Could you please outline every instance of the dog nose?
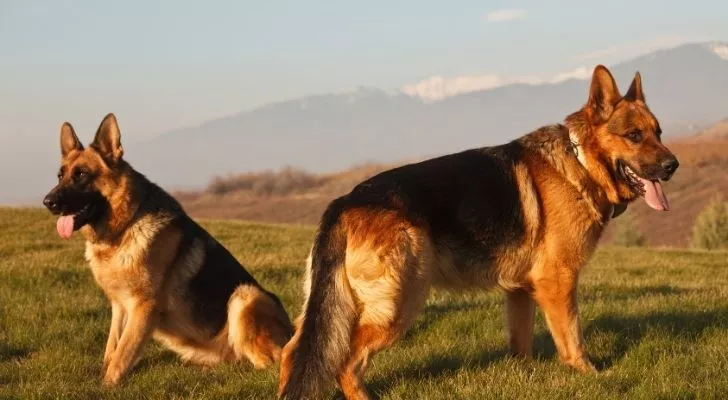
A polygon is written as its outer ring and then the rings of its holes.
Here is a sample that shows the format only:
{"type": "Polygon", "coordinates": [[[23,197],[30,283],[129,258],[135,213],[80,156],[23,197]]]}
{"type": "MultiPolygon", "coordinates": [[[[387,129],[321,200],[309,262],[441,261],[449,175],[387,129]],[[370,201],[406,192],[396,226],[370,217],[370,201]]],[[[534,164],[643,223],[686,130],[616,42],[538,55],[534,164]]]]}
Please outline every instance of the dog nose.
{"type": "Polygon", "coordinates": [[[670,174],[674,173],[677,169],[679,165],[679,163],[676,157],[674,156],[670,156],[663,160],[661,164],[661,165],[663,169],[664,169],[666,173],[670,174]]]}
{"type": "Polygon", "coordinates": [[[51,211],[59,211],[60,207],[58,202],[56,201],[55,196],[48,195],[43,199],[43,204],[51,211]]]}

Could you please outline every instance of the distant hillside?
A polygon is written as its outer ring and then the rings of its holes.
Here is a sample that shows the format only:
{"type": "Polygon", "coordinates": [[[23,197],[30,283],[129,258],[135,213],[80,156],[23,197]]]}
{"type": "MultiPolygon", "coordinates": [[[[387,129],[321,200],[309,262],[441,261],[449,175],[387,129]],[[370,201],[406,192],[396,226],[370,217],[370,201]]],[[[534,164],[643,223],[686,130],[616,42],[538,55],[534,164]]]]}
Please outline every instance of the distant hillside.
{"type": "MultiPolygon", "coordinates": [[[[215,178],[204,191],[179,192],[175,194],[191,214],[198,217],[229,218],[275,222],[315,224],[328,203],[334,198],[347,192],[359,182],[377,173],[404,163],[392,164],[365,164],[337,173],[320,175],[293,168],[235,175],[215,178]]],[[[690,137],[672,140],[667,143],[680,160],[681,165],[673,180],[664,185],[672,206],[672,211],[661,213],[651,210],[640,199],[629,207],[628,215],[633,216],[651,245],[683,246],[687,244],[696,215],[714,195],[720,193],[728,197],[728,125],[723,121],[704,131],[690,137]]],[[[613,224],[604,236],[606,241],[611,240],[613,224]]]]}
{"type": "Polygon", "coordinates": [[[274,222],[309,224],[315,224],[328,203],[334,198],[346,193],[360,182],[386,169],[395,167],[402,164],[363,164],[338,173],[316,175],[306,171],[288,167],[277,170],[242,174],[215,178],[204,191],[182,191],[173,193],[183,204],[186,210],[195,216],[211,218],[228,218],[274,222]]]}
{"type": "Polygon", "coordinates": [[[701,141],[708,141],[724,139],[728,139],[728,118],[715,124],[696,135],[691,139],[701,141]]]}
{"type": "MultiPolygon", "coordinates": [[[[345,169],[357,163],[384,163],[457,151],[461,149],[502,143],[549,123],[559,122],[587,100],[588,80],[572,79],[556,83],[532,84],[513,84],[492,89],[461,94],[432,102],[404,92],[365,88],[347,93],[314,95],[267,105],[237,114],[162,134],[146,141],[138,141],[138,132],[128,131],[122,126],[125,157],[137,168],[165,188],[183,190],[202,188],[213,176],[248,171],[274,169],[289,165],[319,174],[345,169]]],[[[636,71],[641,71],[649,105],[659,118],[666,137],[695,132],[725,116],[728,109],[728,44],[714,42],[689,44],[654,52],[611,67],[622,92],[626,90],[636,71]]],[[[38,204],[52,185],[58,165],[57,149],[49,147],[42,151],[31,145],[9,145],[10,153],[0,159],[0,182],[0,203],[22,203],[38,204]],[[18,165],[28,165],[21,173],[14,173],[18,165]]],[[[57,136],[56,131],[48,131],[50,140],[57,136]]]]}
{"type": "MultiPolygon", "coordinates": [[[[502,143],[545,124],[562,121],[565,116],[586,102],[588,81],[574,79],[554,84],[515,84],[488,90],[463,94],[435,102],[428,102],[401,92],[388,92],[377,89],[361,89],[352,93],[318,95],[269,105],[188,128],[167,133],[149,141],[127,146],[127,157],[139,168],[165,187],[200,188],[214,175],[275,168],[291,165],[315,172],[326,172],[344,169],[355,163],[382,162],[447,153],[461,149],[502,143]]],[[[649,105],[659,118],[667,137],[686,132],[725,117],[728,106],[728,62],[723,51],[728,45],[715,43],[698,43],[659,51],[610,67],[622,91],[626,90],[636,71],[641,71],[649,105]]]]}

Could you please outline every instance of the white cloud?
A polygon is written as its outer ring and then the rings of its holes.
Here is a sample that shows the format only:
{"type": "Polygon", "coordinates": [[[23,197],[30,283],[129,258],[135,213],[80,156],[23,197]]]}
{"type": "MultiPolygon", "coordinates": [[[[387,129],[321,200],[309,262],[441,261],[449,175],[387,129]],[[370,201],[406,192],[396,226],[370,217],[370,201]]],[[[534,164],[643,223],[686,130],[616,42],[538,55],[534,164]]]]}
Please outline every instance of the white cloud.
{"type": "Polygon", "coordinates": [[[512,21],[525,19],[527,13],[526,10],[520,9],[502,9],[487,13],[484,17],[485,20],[490,23],[512,21]]]}
{"type": "Polygon", "coordinates": [[[586,67],[582,66],[570,71],[559,73],[553,76],[548,82],[553,84],[562,82],[571,79],[576,79],[580,80],[589,79],[594,71],[586,67]]]}
{"type": "Polygon", "coordinates": [[[459,94],[476,91],[486,90],[505,85],[522,81],[528,82],[529,78],[511,78],[503,77],[493,74],[485,74],[487,75],[462,76],[451,78],[445,78],[441,76],[433,76],[423,80],[415,84],[404,86],[403,91],[407,94],[430,101],[436,101],[459,94]]]}
{"type": "Polygon", "coordinates": [[[725,60],[728,60],[728,45],[720,43],[712,43],[711,48],[716,55],[725,60]]]}
{"type": "Polygon", "coordinates": [[[604,60],[624,59],[638,56],[653,51],[673,47],[691,41],[701,41],[705,39],[704,37],[697,37],[691,38],[678,35],[664,35],[646,39],[627,42],[592,51],[580,54],[574,57],[573,60],[581,62],[605,62],[604,60]]]}
{"type": "Polygon", "coordinates": [[[593,71],[583,66],[572,70],[556,74],[550,77],[528,76],[503,76],[495,74],[474,75],[445,78],[441,76],[433,76],[414,84],[404,86],[401,91],[428,102],[437,101],[460,94],[486,90],[517,83],[534,85],[559,83],[571,79],[588,79],[593,71]]]}

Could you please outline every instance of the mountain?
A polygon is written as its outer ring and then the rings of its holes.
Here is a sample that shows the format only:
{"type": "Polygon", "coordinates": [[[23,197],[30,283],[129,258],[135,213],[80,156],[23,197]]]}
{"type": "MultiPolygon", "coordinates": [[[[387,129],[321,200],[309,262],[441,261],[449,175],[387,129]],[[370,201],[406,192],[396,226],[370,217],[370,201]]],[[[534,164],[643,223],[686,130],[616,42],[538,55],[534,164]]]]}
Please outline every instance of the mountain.
{"type": "MultiPolygon", "coordinates": [[[[360,162],[384,162],[406,158],[435,155],[467,148],[501,143],[548,123],[559,122],[586,101],[589,81],[572,79],[555,84],[515,84],[484,91],[462,94],[435,102],[427,102],[403,93],[364,88],[351,93],[319,95],[272,104],[232,116],[203,123],[198,126],[169,132],[145,142],[129,146],[126,153],[133,164],[166,187],[186,188],[199,187],[209,181],[212,176],[291,165],[318,172],[340,170],[360,162]]],[[[667,137],[696,130],[725,116],[728,111],[728,45],[720,43],[694,43],[659,51],[610,67],[622,91],[626,91],[636,71],[641,72],[648,103],[660,120],[667,137]]]]}
{"type": "MultiPolygon", "coordinates": [[[[276,168],[289,165],[320,173],[341,170],[363,162],[377,163],[432,156],[468,148],[501,143],[546,124],[560,122],[569,113],[579,108],[587,99],[588,80],[572,79],[556,83],[534,84],[519,83],[482,91],[461,94],[434,102],[401,92],[364,88],[348,93],[316,95],[272,104],[194,126],[165,133],[145,141],[135,141],[134,132],[123,131],[126,156],[134,166],[164,187],[170,189],[191,189],[203,187],[213,176],[276,168]]],[[[622,91],[626,90],[636,71],[641,71],[649,105],[660,120],[666,137],[699,131],[728,114],[728,44],[714,42],[688,44],[656,52],[610,67],[622,91]]],[[[53,185],[58,156],[56,147],[41,151],[18,138],[4,145],[14,153],[0,159],[0,186],[7,189],[0,192],[0,202],[9,202],[38,204],[42,195],[53,185]],[[18,164],[27,166],[18,172],[18,164]]]]}

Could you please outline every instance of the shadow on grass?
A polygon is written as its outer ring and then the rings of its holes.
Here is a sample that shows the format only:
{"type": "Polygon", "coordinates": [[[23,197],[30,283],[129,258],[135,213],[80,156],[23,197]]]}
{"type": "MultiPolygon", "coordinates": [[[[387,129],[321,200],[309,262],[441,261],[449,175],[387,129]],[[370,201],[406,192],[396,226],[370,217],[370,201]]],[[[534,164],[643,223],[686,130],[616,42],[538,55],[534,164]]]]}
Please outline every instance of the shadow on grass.
{"type": "Polygon", "coordinates": [[[446,315],[450,313],[462,311],[469,311],[485,305],[477,302],[452,302],[454,303],[436,304],[427,305],[424,309],[419,317],[412,326],[405,334],[401,341],[408,341],[415,337],[419,333],[426,331],[434,324],[446,315]]]}
{"type": "Polygon", "coordinates": [[[10,361],[23,359],[29,357],[32,351],[27,347],[21,346],[17,346],[5,343],[0,342],[0,362],[6,362],[10,361]]]}
{"type": "MultiPolygon", "coordinates": [[[[728,309],[722,308],[704,312],[659,312],[638,316],[624,316],[612,314],[603,315],[590,322],[583,330],[587,348],[591,337],[598,333],[609,333],[615,336],[615,345],[606,357],[596,358],[592,356],[591,360],[600,371],[609,369],[620,360],[634,347],[640,344],[648,332],[659,332],[671,338],[681,338],[694,342],[706,329],[713,328],[728,329],[728,309]]],[[[552,338],[548,332],[542,332],[534,337],[534,359],[552,359],[557,358],[556,350],[552,338]]]]}
{"type": "Polygon", "coordinates": [[[681,338],[691,341],[696,341],[705,330],[711,328],[719,328],[724,329],[728,328],[728,308],[721,308],[704,312],[688,312],[680,311],[656,312],[639,316],[624,316],[612,314],[602,315],[590,323],[584,330],[587,344],[591,335],[600,332],[610,333],[616,335],[615,346],[608,357],[592,360],[599,369],[608,369],[625,356],[630,349],[640,343],[648,332],[659,332],[673,338],[681,338]]]}
{"type": "Polygon", "coordinates": [[[688,289],[665,285],[643,286],[623,286],[604,284],[596,284],[583,287],[579,289],[580,295],[580,300],[587,302],[598,299],[606,299],[619,301],[636,299],[641,297],[667,295],[679,295],[689,293],[695,291],[695,289],[688,289]]]}
{"type": "MultiPolygon", "coordinates": [[[[138,373],[152,369],[159,366],[168,365],[179,365],[199,367],[192,364],[186,364],[177,354],[170,350],[160,347],[160,349],[151,354],[144,354],[139,360],[133,368],[134,371],[138,373]]],[[[147,345],[147,346],[156,345],[150,341],[147,345]]]]}
{"type": "MultiPolygon", "coordinates": [[[[377,379],[366,383],[367,388],[372,396],[375,398],[386,395],[399,380],[420,381],[435,378],[457,372],[462,369],[466,369],[470,370],[484,368],[495,361],[505,358],[509,354],[506,349],[501,350],[484,352],[474,357],[461,358],[442,354],[434,355],[429,358],[422,364],[412,366],[400,369],[386,377],[377,379]]],[[[341,398],[341,393],[337,393],[337,398],[341,398]]]]}
{"type": "MultiPolygon", "coordinates": [[[[710,328],[728,329],[728,308],[720,308],[704,312],[692,311],[661,311],[639,316],[626,316],[614,314],[602,315],[583,328],[587,345],[590,337],[598,333],[610,333],[616,336],[615,345],[608,356],[599,358],[592,357],[592,361],[599,370],[607,370],[624,357],[630,349],[640,344],[648,332],[659,332],[672,338],[681,338],[694,341],[706,330],[710,328]]],[[[373,395],[379,396],[386,395],[398,381],[431,379],[450,374],[462,369],[472,370],[486,367],[493,362],[507,357],[509,353],[505,343],[502,350],[485,352],[474,357],[463,357],[435,354],[423,363],[395,371],[387,377],[367,382],[367,387],[373,395]]],[[[474,303],[457,303],[426,307],[424,311],[426,318],[414,326],[406,337],[412,338],[412,334],[426,329],[448,312],[471,309],[479,305],[474,303]]],[[[534,337],[534,359],[546,360],[557,358],[555,347],[549,332],[541,332],[534,337]]],[[[642,296],[648,293],[657,294],[680,294],[685,290],[666,286],[636,288],[631,294],[635,296],[642,296]]]]}
{"type": "MultiPolygon", "coordinates": [[[[475,369],[484,368],[493,362],[507,357],[509,353],[505,347],[502,350],[486,351],[474,356],[462,357],[444,354],[434,354],[419,364],[400,369],[386,377],[374,380],[366,383],[367,388],[372,396],[376,398],[389,392],[398,380],[415,380],[420,381],[450,374],[462,369],[475,369]]],[[[416,340],[418,334],[427,330],[446,315],[453,312],[470,311],[479,307],[492,306],[488,303],[461,301],[449,303],[428,305],[422,310],[422,315],[400,340],[405,341],[416,340]]],[[[335,397],[340,400],[343,395],[339,392],[335,397]]]]}

